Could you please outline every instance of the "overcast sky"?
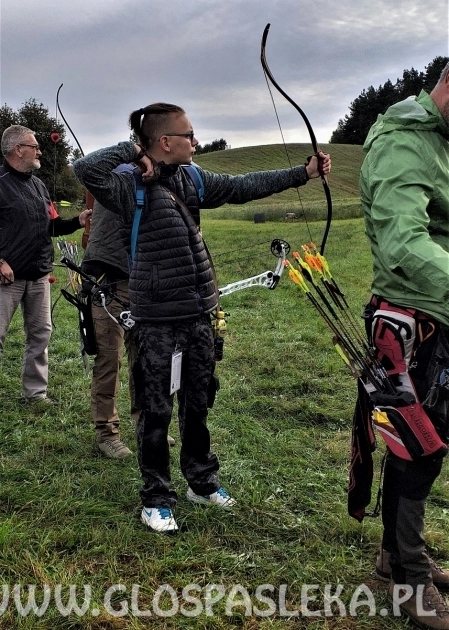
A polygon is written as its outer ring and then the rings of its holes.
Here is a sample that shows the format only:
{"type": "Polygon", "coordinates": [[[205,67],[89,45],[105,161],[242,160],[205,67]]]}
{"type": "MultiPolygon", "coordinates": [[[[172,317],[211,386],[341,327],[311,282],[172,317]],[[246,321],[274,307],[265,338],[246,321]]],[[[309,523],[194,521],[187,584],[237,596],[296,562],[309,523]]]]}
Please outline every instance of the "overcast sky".
{"type": "MultiPolygon", "coordinates": [[[[201,145],[223,137],[233,147],[281,142],[276,118],[260,64],[260,42],[265,25],[271,22],[266,51],[267,60],[274,76],[287,93],[303,108],[312,124],[319,142],[327,142],[351,103],[365,88],[400,78],[404,69],[414,68],[420,71],[438,55],[448,56],[448,0],[266,0],[1,0],[1,61],[0,101],[15,109],[32,97],[49,108],[51,115],[56,116],[55,97],[61,82],[60,103],[63,112],[86,152],[129,138],[127,119],[131,111],[157,101],[173,102],[185,108],[201,145]]],[[[308,142],[308,136],[303,123],[292,107],[274,92],[286,142],[308,142]]]]}

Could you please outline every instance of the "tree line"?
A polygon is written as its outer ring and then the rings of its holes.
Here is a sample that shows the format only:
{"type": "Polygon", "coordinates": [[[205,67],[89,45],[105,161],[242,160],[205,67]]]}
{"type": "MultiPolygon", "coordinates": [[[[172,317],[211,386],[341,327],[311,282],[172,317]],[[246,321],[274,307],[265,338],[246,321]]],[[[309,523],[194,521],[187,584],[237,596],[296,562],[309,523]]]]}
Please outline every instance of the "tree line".
{"type": "Polygon", "coordinates": [[[195,154],[203,154],[218,151],[225,150],[227,146],[227,143],[225,139],[221,138],[222,139],[217,139],[208,144],[205,144],[203,147],[201,144],[197,144],[195,148],[195,154]]]}
{"type": "Polygon", "coordinates": [[[83,189],[70,168],[69,164],[73,155],[73,150],[66,138],[65,127],[49,114],[49,109],[32,98],[26,101],[16,112],[6,104],[0,108],[0,136],[9,125],[22,125],[29,128],[35,132],[36,139],[42,152],[41,160],[41,167],[37,174],[47,187],[54,202],[64,200],[72,202],[79,201],[82,197],[83,189]]]}
{"type": "Polygon", "coordinates": [[[397,80],[394,85],[389,79],[377,89],[372,86],[364,90],[349,106],[349,113],[344,118],[339,120],[337,128],[332,134],[330,143],[353,144],[363,144],[371,125],[376,121],[378,114],[383,114],[392,105],[410,96],[418,95],[422,89],[429,93],[436,84],[444,67],[449,62],[449,57],[437,56],[423,71],[419,72],[413,68],[409,70],[404,70],[402,78],[397,80]]]}

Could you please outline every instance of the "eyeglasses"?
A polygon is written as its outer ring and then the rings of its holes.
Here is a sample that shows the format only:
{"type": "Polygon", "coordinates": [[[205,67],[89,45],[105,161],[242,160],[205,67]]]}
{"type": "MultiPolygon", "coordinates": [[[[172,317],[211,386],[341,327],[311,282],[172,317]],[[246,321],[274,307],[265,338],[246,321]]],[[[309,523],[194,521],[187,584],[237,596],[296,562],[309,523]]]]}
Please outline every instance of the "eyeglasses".
{"type": "Polygon", "coordinates": [[[189,139],[192,144],[193,141],[195,136],[193,131],[186,133],[172,133],[162,134],[168,136],[173,136],[184,137],[189,139]]]}
{"type": "Polygon", "coordinates": [[[22,143],[17,146],[24,146],[32,148],[39,152],[40,149],[40,145],[38,144],[34,145],[22,143]]]}

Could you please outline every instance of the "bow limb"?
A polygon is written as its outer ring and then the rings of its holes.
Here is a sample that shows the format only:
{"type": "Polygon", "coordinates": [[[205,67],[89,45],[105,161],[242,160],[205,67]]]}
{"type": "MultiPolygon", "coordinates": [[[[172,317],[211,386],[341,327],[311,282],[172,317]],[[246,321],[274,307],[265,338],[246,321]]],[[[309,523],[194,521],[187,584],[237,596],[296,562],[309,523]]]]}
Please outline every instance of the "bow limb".
{"type": "Polygon", "coordinates": [[[68,129],[72,135],[75,141],[82,156],[84,157],[84,152],[79,141],[64,116],[60,107],[59,100],[59,93],[62,87],[63,87],[63,83],[62,82],[57,91],[56,99],[56,103],[57,109],[63,120],[68,129]]]}
{"type": "MultiPolygon", "coordinates": [[[[81,145],[72,129],[66,119],[61,109],[59,102],[59,95],[60,91],[63,86],[62,82],[57,91],[56,98],[56,106],[59,113],[66,126],[70,132],[82,156],[84,157],[84,152],[81,145]]],[[[86,189],[85,192],[85,198],[86,208],[91,209],[93,208],[94,198],[92,194],[86,189]]],[[[85,230],[85,234],[88,234],[89,227],[85,230]]]]}
{"type": "MultiPolygon", "coordinates": [[[[296,110],[302,118],[307,128],[310,138],[314,153],[318,157],[319,149],[314,131],[305,113],[295,101],[282,89],[274,78],[267,63],[265,50],[270,24],[267,24],[262,37],[261,46],[261,63],[266,77],[279,92],[296,110]]],[[[322,173],[320,173],[323,189],[326,197],[327,207],[327,220],[320,247],[320,253],[323,255],[332,219],[332,202],[331,195],[326,176],[322,173]]]]}

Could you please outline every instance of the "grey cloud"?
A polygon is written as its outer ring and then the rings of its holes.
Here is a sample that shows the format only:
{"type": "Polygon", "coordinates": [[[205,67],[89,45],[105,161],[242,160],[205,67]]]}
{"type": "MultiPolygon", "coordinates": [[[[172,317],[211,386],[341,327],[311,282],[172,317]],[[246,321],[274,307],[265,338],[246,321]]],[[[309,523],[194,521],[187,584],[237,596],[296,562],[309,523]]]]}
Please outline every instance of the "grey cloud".
{"type": "MultiPolygon", "coordinates": [[[[436,55],[448,55],[447,0],[434,0],[430,4],[421,0],[338,0],[317,0],[314,4],[303,0],[169,0],[96,0],[73,0],[69,3],[52,0],[2,0],[1,19],[1,102],[16,108],[31,96],[43,102],[53,114],[56,89],[62,81],[61,106],[87,151],[128,137],[127,118],[130,111],[155,100],[177,102],[186,108],[202,143],[224,136],[233,147],[243,143],[276,142],[277,124],[259,61],[261,36],[266,23],[272,23],[267,45],[267,59],[276,78],[307,113],[321,142],[326,142],[350,103],[365,88],[399,78],[404,69],[414,67],[421,71],[436,55]]],[[[275,96],[287,138],[308,141],[301,122],[291,106],[275,96]]]]}

